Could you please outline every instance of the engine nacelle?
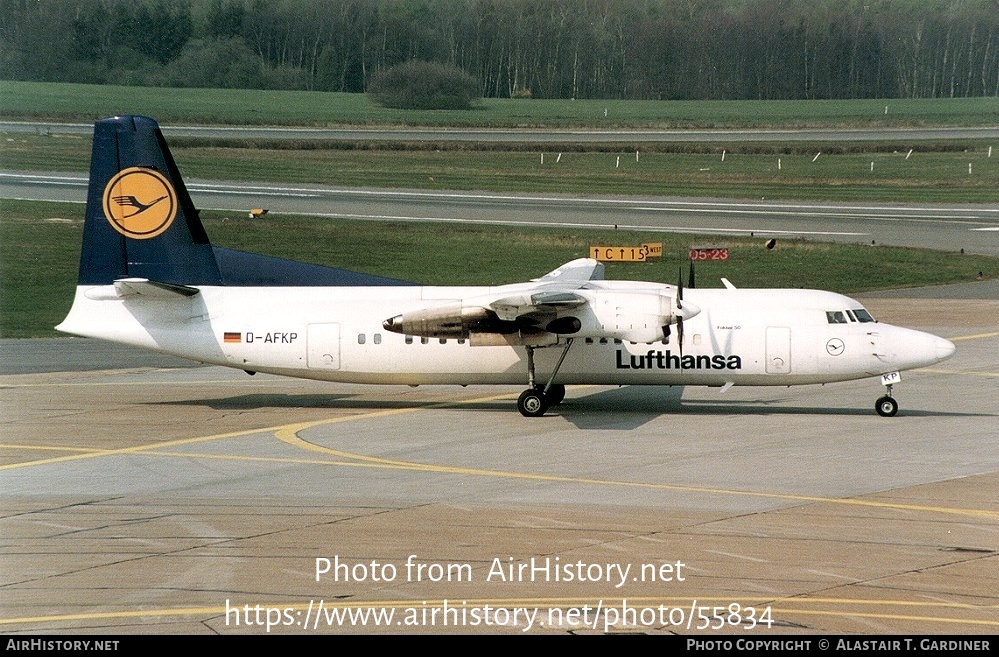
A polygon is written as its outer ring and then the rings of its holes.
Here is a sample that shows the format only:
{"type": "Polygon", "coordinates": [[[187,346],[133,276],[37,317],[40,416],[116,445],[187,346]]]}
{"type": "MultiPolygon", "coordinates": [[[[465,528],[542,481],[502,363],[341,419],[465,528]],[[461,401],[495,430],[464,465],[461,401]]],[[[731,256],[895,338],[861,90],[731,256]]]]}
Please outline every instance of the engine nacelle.
{"type": "Polygon", "coordinates": [[[565,314],[548,323],[546,329],[552,332],[573,337],[619,339],[624,341],[644,343],[659,341],[665,337],[664,327],[697,314],[700,309],[687,302],[682,302],[682,308],[677,308],[673,297],[654,291],[626,292],[601,290],[593,293],[587,305],[565,314]]]}
{"type": "Polygon", "coordinates": [[[458,304],[453,305],[415,310],[398,315],[384,321],[383,326],[386,330],[397,333],[432,338],[456,339],[467,338],[474,333],[489,333],[506,334],[516,332],[518,328],[514,322],[507,322],[499,319],[494,312],[480,306],[465,306],[458,304]]]}

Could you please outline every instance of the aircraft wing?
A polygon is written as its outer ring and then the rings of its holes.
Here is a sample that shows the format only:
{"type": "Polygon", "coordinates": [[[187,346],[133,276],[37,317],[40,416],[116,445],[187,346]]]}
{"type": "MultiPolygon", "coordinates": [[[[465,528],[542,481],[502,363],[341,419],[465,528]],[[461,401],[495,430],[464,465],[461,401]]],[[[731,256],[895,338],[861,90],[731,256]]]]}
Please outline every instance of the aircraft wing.
{"type": "Polygon", "coordinates": [[[550,290],[541,291],[500,298],[488,304],[488,308],[494,311],[501,320],[508,321],[515,321],[521,317],[540,314],[555,314],[560,310],[578,307],[587,303],[586,299],[572,291],[550,290]]]}
{"type": "MultiPolygon", "coordinates": [[[[482,337],[488,334],[503,336],[507,344],[522,340],[521,344],[534,344],[541,340],[550,343],[560,335],[622,339],[639,342],[651,342],[667,336],[666,327],[699,312],[691,303],[680,310],[667,287],[638,283],[610,288],[589,283],[603,280],[604,266],[593,259],[577,259],[529,282],[493,288],[492,294],[465,299],[460,302],[414,309],[385,320],[382,327],[393,332],[440,339],[482,337]]],[[[480,345],[489,341],[478,339],[480,345]]]]}
{"type": "Polygon", "coordinates": [[[589,301],[577,291],[590,281],[603,279],[603,265],[595,260],[584,258],[569,262],[541,277],[524,284],[516,284],[495,288],[494,294],[464,300],[460,303],[413,310],[385,320],[382,327],[393,332],[437,338],[466,338],[473,334],[491,333],[505,335],[526,332],[534,334],[546,331],[544,327],[556,318],[560,312],[586,305],[589,301]]]}
{"type": "Polygon", "coordinates": [[[579,295],[576,291],[590,281],[604,279],[604,264],[589,258],[581,258],[565,264],[543,276],[532,280],[537,285],[518,294],[504,297],[488,302],[488,308],[494,311],[501,320],[510,321],[526,318],[535,324],[538,317],[553,317],[560,311],[579,307],[587,303],[587,299],[579,295]]]}
{"type": "Polygon", "coordinates": [[[534,282],[558,282],[570,285],[576,284],[581,285],[592,280],[604,280],[604,264],[592,258],[581,258],[569,262],[541,277],[531,281],[534,282]]]}

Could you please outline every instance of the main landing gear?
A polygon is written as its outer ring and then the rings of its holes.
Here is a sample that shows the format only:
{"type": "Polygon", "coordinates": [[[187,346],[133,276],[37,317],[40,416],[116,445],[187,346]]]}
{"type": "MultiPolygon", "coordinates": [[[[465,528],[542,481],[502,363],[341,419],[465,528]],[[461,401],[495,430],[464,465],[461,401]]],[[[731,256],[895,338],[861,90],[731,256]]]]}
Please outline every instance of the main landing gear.
{"type": "Polygon", "coordinates": [[[553,382],[573,342],[573,338],[568,338],[565,345],[547,384],[543,386],[536,384],[535,379],[534,347],[527,346],[528,376],[528,389],[521,393],[517,402],[517,408],[524,417],[542,417],[549,408],[558,404],[565,398],[565,386],[553,382]]]}
{"type": "Polygon", "coordinates": [[[878,414],[883,417],[893,417],[897,412],[899,407],[897,401],[891,396],[892,392],[892,384],[886,384],[887,394],[879,398],[875,404],[875,409],[878,414]]]}

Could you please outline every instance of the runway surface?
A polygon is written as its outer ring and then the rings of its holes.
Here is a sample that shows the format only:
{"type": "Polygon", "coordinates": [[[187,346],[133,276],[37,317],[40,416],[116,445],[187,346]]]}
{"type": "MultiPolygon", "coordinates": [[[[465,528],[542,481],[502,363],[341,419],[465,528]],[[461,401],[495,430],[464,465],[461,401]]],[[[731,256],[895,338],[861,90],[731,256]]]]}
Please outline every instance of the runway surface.
{"type": "Polygon", "coordinates": [[[874,381],[794,388],[697,389],[574,387],[559,408],[540,420],[523,418],[515,411],[516,388],[404,388],[321,384],[151,359],[77,340],[3,342],[2,411],[0,632],[189,633],[556,633],[645,632],[759,637],[770,633],[995,634],[999,626],[999,406],[999,300],[874,296],[864,302],[879,319],[932,331],[956,341],[958,354],[935,368],[906,373],[894,392],[902,407],[897,418],[878,418],[872,405],[883,389],[874,381]]]}
{"type": "MultiPolygon", "coordinates": [[[[373,221],[410,221],[473,224],[611,228],[718,235],[722,234],[914,247],[999,256],[999,204],[917,205],[781,202],[664,197],[654,198],[481,193],[477,192],[364,189],[199,180],[189,180],[187,185],[197,208],[243,212],[257,206],[279,213],[373,221]]],[[[0,171],[0,197],[84,203],[88,182],[86,174],[0,171]]]]}

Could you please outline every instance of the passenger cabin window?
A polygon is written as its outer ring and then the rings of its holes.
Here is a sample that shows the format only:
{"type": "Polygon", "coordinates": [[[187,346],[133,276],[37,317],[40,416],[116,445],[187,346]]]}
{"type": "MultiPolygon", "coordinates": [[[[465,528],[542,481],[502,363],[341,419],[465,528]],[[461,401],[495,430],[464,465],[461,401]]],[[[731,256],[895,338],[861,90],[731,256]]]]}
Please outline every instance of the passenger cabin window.
{"type": "Polygon", "coordinates": [[[366,340],[366,335],[364,334],[358,334],[357,340],[358,344],[362,345],[365,344],[366,340]]]}
{"type": "Polygon", "coordinates": [[[826,311],[827,318],[828,324],[844,324],[848,322],[844,313],[840,311],[826,311]]]}

